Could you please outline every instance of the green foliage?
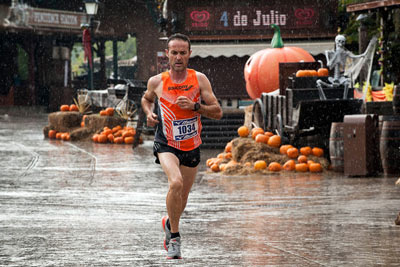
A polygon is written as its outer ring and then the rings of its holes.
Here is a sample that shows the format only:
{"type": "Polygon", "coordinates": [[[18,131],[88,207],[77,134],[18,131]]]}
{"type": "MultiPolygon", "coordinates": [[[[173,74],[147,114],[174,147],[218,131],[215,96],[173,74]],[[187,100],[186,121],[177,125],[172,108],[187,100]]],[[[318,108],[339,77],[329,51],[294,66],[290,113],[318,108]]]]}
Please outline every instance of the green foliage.
{"type": "Polygon", "coordinates": [[[17,45],[18,53],[18,60],[17,58],[18,66],[18,75],[21,80],[27,80],[29,76],[28,65],[28,60],[29,56],[25,50],[19,45],[17,45]]]}
{"type": "MultiPolygon", "coordinates": [[[[87,63],[84,59],[84,51],[81,43],[75,43],[72,51],[71,58],[72,72],[76,75],[81,75],[85,73],[87,68],[87,63]]],[[[136,37],[129,37],[125,42],[117,41],[118,51],[118,60],[130,59],[137,55],[136,42],[136,37]]],[[[108,40],[105,44],[105,54],[106,58],[109,56],[113,56],[113,42],[108,40]]],[[[94,58],[96,58],[96,53],[94,53],[94,58]]]]}

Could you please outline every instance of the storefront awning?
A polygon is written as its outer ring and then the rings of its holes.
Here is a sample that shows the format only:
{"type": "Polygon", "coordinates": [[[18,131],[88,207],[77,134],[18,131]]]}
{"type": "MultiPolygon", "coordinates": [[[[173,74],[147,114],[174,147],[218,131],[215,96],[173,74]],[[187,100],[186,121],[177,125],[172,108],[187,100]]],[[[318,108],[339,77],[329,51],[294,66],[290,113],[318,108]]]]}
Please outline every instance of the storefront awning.
{"type": "MultiPolygon", "coordinates": [[[[209,56],[214,57],[218,57],[222,56],[226,57],[239,56],[237,57],[249,56],[260,50],[272,47],[266,42],[261,43],[228,43],[206,44],[191,44],[192,52],[191,57],[195,57],[198,56],[204,58],[209,56]]],[[[296,46],[304,49],[313,55],[323,54],[326,50],[330,50],[334,49],[334,40],[328,40],[330,41],[306,42],[285,42],[286,47],[296,46]]]]}

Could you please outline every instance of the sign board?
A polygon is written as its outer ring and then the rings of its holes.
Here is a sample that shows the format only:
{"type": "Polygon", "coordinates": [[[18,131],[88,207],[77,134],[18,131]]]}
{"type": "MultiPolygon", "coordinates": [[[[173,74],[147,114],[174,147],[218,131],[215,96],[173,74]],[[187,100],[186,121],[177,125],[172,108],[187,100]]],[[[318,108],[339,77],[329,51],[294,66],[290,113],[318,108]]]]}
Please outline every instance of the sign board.
{"type": "Polygon", "coordinates": [[[66,11],[45,9],[33,8],[28,9],[29,14],[28,19],[28,25],[32,26],[47,27],[65,28],[74,29],[80,29],[82,23],[87,23],[87,16],[85,13],[71,12],[66,11]]]}
{"type": "Polygon", "coordinates": [[[192,37],[201,36],[219,36],[223,39],[229,37],[235,39],[235,37],[244,38],[250,38],[271,37],[273,33],[271,27],[271,23],[279,26],[283,35],[290,38],[321,38],[334,36],[337,31],[336,25],[337,15],[337,1],[330,1],[322,6],[323,1],[307,0],[293,0],[288,4],[279,4],[278,1],[250,1],[245,3],[240,1],[214,1],[206,0],[199,5],[199,1],[178,1],[170,8],[175,9],[182,14],[181,18],[184,22],[183,30],[192,37]]]}

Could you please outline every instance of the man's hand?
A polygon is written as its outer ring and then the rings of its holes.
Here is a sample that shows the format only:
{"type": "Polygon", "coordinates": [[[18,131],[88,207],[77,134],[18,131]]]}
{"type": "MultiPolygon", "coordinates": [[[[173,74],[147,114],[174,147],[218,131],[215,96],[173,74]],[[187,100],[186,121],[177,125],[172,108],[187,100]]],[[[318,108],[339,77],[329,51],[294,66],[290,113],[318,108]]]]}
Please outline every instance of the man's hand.
{"type": "Polygon", "coordinates": [[[193,110],[194,108],[194,104],[196,104],[187,97],[185,96],[179,96],[176,100],[175,104],[176,103],[181,109],[189,110],[193,110]]]}
{"type": "Polygon", "coordinates": [[[149,113],[151,114],[147,115],[147,125],[151,127],[153,127],[157,124],[159,123],[157,114],[153,113],[149,113]]]}

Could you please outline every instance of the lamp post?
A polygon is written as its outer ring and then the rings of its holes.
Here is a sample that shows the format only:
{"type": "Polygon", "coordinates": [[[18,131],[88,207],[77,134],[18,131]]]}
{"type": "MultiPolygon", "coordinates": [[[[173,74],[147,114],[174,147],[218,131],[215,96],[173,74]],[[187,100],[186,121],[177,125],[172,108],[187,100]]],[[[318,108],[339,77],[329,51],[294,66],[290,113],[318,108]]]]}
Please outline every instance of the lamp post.
{"type": "MultiPolygon", "coordinates": [[[[85,44],[85,39],[84,42],[84,46],[86,45],[90,45],[89,49],[90,49],[89,57],[88,58],[88,86],[90,91],[94,88],[93,83],[93,75],[94,71],[93,58],[93,49],[92,42],[94,39],[93,21],[93,17],[97,14],[98,6],[99,3],[98,0],[83,0],[83,1],[85,5],[86,12],[89,16],[90,21],[89,24],[89,30],[88,39],[86,36],[86,41],[89,42],[85,44]]],[[[84,40],[85,38],[85,32],[84,34],[84,40]]],[[[86,47],[85,50],[86,52],[86,47]]]]}

